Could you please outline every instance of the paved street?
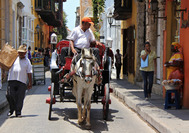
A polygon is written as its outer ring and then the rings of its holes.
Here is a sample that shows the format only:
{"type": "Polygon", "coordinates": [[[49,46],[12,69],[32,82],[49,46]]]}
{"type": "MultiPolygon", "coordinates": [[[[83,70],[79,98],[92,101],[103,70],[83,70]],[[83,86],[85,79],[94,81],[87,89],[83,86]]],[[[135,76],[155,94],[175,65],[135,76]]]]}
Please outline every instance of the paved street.
{"type": "Polygon", "coordinates": [[[156,131],[153,129],[145,122],[134,112],[128,108],[117,99],[111,95],[112,103],[110,106],[110,113],[108,121],[104,121],[102,118],[102,103],[95,104],[97,103],[92,103],[91,112],[91,118],[92,130],[86,130],[81,126],[77,125],[77,109],[75,103],[57,103],[53,106],[53,110],[54,110],[52,114],[53,120],[49,121],[48,118],[48,113],[49,105],[45,103],[46,97],[49,97],[49,92],[47,91],[47,87],[50,82],[50,74],[51,73],[47,72],[47,80],[46,85],[42,85],[34,86],[33,89],[28,92],[26,97],[22,114],[23,116],[22,118],[18,118],[14,117],[8,118],[6,115],[8,109],[3,112],[0,116],[0,132],[3,133],[26,133],[24,132],[31,133],[54,133],[54,132],[58,133],[62,132],[66,133],[81,132],[94,132],[98,133],[102,132],[119,133],[128,133],[139,132],[152,133],[156,131]]]}

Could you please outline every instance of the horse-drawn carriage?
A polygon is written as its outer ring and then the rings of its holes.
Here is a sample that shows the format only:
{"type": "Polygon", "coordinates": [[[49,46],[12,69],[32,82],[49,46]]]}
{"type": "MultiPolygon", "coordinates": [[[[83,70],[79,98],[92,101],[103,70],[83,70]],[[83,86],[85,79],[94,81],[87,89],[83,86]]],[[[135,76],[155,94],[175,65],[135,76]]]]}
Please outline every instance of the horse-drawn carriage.
{"type": "MultiPolygon", "coordinates": [[[[106,121],[108,117],[109,108],[109,104],[111,104],[110,96],[110,92],[113,90],[109,87],[111,72],[113,54],[111,50],[103,44],[102,45],[101,47],[100,45],[94,46],[99,49],[99,53],[101,62],[101,66],[97,65],[98,69],[95,69],[95,60],[91,53],[91,50],[82,50],[82,57],[77,63],[74,70],[71,68],[71,64],[73,59],[75,58],[70,55],[65,58],[66,62],[64,66],[56,65],[60,64],[60,60],[61,52],[62,47],[68,47],[69,49],[69,41],[65,40],[59,42],[56,46],[56,48],[52,54],[50,69],[51,69],[51,86],[47,87],[50,92],[50,98],[46,98],[46,103],[50,103],[49,110],[49,114],[48,119],[51,120],[52,105],[56,103],[57,102],[76,102],[79,107],[78,101],[82,101],[87,103],[89,103],[89,101],[81,100],[83,99],[78,100],[78,94],[74,94],[74,92],[70,95],[71,91],[75,91],[75,93],[79,93],[77,89],[81,84],[85,84],[85,86],[87,86],[91,83],[93,82],[92,87],[92,93],[90,92],[87,93],[91,93],[91,99],[90,96],[83,96],[85,97],[89,97],[90,102],[94,102],[96,103],[101,102],[103,105],[103,117],[106,121]],[[95,77],[95,81],[94,82],[93,77],[95,77]],[[66,79],[65,80],[61,82],[62,79],[66,79]],[[88,75],[86,72],[89,70],[88,75]],[[77,82],[77,81],[81,83],[77,83],[77,82]],[[80,78],[80,80],[77,79],[80,78]],[[75,97],[72,96],[74,95],[75,97]]],[[[87,91],[87,89],[85,89],[85,94],[87,91]]],[[[82,91],[81,93],[80,91],[81,95],[83,95],[82,91]]],[[[78,114],[78,117],[82,117],[80,116],[78,114]]],[[[78,113],[79,113],[79,109],[78,108],[78,113]]],[[[84,109],[84,113],[85,115],[85,111],[84,109]]],[[[85,104],[84,107],[85,109],[85,104]]]]}

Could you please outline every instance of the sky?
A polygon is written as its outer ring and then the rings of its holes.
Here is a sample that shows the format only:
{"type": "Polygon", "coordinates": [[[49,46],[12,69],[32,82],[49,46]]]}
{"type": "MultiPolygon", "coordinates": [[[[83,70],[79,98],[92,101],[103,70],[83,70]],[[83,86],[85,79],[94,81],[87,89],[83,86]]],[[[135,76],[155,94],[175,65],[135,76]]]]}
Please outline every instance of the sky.
{"type": "Polygon", "coordinates": [[[68,20],[67,25],[70,30],[73,30],[75,27],[75,22],[76,16],[75,11],[76,13],[76,7],[79,7],[80,5],[80,0],[68,0],[65,2],[63,2],[63,10],[66,12],[67,16],[67,22],[68,20]]]}

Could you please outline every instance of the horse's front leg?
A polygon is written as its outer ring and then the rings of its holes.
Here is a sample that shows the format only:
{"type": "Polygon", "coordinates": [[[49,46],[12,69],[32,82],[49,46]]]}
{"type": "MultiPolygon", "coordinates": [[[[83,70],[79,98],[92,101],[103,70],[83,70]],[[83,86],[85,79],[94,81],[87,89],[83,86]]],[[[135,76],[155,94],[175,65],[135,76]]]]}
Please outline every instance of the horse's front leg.
{"type": "Polygon", "coordinates": [[[84,106],[82,112],[82,116],[83,122],[86,118],[86,102],[84,100],[84,106]]]}
{"type": "MultiPolygon", "coordinates": [[[[90,124],[91,97],[93,92],[93,86],[90,87],[90,88],[88,88],[88,91],[86,96],[85,99],[86,97],[87,117],[86,117],[86,125],[85,125],[87,129],[91,129],[91,124],[90,124]]],[[[93,85],[93,84],[92,84],[93,85]]]]}
{"type": "Polygon", "coordinates": [[[78,124],[82,124],[83,120],[82,119],[82,113],[81,115],[82,109],[82,101],[81,103],[82,95],[82,89],[80,88],[76,88],[78,89],[77,92],[77,101],[78,115],[78,124]]]}
{"type": "Polygon", "coordinates": [[[90,119],[90,114],[91,106],[91,102],[89,98],[89,101],[87,103],[87,113],[86,124],[86,128],[89,129],[91,128],[90,119]]]}
{"type": "Polygon", "coordinates": [[[84,96],[84,106],[82,112],[82,117],[84,121],[86,118],[86,108],[88,100],[88,95],[87,91],[85,91],[84,96]]]}

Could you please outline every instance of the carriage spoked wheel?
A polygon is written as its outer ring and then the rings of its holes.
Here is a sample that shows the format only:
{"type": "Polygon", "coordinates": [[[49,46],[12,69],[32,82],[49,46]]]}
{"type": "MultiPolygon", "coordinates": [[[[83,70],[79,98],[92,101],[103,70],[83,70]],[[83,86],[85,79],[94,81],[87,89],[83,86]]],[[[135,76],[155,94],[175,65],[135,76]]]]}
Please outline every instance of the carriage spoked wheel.
{"type": "Polygon", "coordinates": [[[60,87],[59,93],[60,95],[60,102],[63,102],[64,93],[63,90],[64,92],[63,88],[64,90],[63,86],[64,87],[63,83],[60,87]]]}
{"type": "Polygon", "coordinates": [[[51,97],[49,109],[49,114],[48,119],[51,120],[51,115],[52,109],[53,99],[54,87],[54,83],[52,83],[51,86],[50,99],[51,97]]]}
{"type": "Polygon", "coordinates": [[[110,96],[109,91],[109,83],[106,83],[104,87],[104,100],[105,100],[103,104],[103,116],[104,120],[107,120],[108,119],[109,107],[109,100],[110,96]]]}

